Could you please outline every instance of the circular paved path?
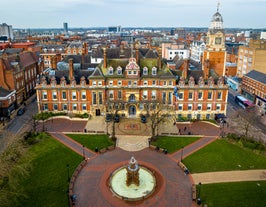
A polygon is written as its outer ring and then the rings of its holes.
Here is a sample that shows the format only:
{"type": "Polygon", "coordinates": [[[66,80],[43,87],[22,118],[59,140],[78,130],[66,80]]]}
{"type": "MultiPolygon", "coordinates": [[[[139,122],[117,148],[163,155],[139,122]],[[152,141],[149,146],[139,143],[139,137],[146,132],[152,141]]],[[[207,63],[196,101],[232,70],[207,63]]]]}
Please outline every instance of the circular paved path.
{"type": "Polygon", "coordinates": [[[73,191],[77,196],[76,206],[81,207],[97,207],[95,206],[103,207],[107,207],[120,206],[118,207],[134,206],[171,207],[173,206],[188,207],[192,206],[192,194],[190,177],[185,175],[174,160],[170,159],[168,155],[147,148],[141,151],[135,152],[127,152],[117,147],[116,149],[90,159],[78,176],[75,182],[73,191]],[[119,199],[112,195],[108,188],[107,182],[109,174],[113,171],[114,167],[117,166],[121,163],[127,164],[131,156],[134,156],[140,163],[143,162],[151,166],[162,175],[162,180],[159,181],[162,188],[152,196],[141,202],[135,203],[128,203],[119,199]]]}

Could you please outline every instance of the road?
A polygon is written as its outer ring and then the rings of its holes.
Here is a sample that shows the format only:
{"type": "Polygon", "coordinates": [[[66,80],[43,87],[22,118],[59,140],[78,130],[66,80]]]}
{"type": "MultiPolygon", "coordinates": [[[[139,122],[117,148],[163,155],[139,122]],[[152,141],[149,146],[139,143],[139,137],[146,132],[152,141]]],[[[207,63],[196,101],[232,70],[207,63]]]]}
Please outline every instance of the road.
{"type": "Polygon", "coordinates": [[[5,127],[2,129],[2,133],[0,136],[0,153],[5,149],[8,144],[9,143],[18,135],[27,131],[29,131],[32,129],[33,125],[33,123],[32,116],[36,114],[37,112],[37,104],[35,100],[34,102],[30,102],[29,104],[25,106],[26,110],[26,111],[23,115],[19,116],[15,116],[17,115],[15,114],[12,115],[12,119],[8,122],[7,122],[5,127]]]}

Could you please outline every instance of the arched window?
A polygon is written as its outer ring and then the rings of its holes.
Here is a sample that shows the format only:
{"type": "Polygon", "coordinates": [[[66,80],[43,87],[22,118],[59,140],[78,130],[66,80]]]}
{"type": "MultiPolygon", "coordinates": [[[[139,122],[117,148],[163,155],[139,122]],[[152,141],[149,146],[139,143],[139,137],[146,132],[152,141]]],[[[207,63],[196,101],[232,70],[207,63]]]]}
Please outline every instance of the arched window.
{"type": "Polygon", "coordinates": [[[149,68],[145,67],[143,69],[143,75],[148,75],[148,69],[149,68]]]}

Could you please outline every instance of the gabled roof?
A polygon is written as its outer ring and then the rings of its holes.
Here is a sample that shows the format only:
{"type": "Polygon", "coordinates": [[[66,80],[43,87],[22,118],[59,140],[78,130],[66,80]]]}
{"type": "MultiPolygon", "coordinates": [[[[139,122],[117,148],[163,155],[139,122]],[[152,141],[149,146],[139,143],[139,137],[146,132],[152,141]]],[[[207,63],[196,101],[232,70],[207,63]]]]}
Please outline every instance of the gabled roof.
{"type": "Polygon", "coordinates": [[[266,84],[266,74],[264,73],[258,72],[260,71],[253,70],[251,71],[244,76],[246,76],[255,80],[264,84],[266,84]]]}
{"type": "Polygon", "coordinates": [[[104,76],[101,70],[99,69],[101,68],[96,67],[95,69],[89,77],[90,78],[104,78],[104,76]]]}

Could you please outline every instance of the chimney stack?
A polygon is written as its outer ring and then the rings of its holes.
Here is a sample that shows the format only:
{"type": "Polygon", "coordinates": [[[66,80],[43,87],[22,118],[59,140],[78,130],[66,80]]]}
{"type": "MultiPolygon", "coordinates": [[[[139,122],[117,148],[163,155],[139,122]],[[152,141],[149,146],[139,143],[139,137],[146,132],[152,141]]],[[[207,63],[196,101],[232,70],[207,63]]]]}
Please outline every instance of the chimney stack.
{"type": "Polygon", "coordinates": [[[160,70],[162,67],[162,50],[160,47],[158,50],[158,69],[160,70]]]}
{"type": "Polygon", "coordinates": [[[107,68],[107,52],[106,48],[103,48],[103,53],[104,51],[103,57],[104,55],[104,61],[103,68],[107,68]]]}
{"type": "Polygon", "coordinates": [[[74,74],[74,70],[73,59],[71,59],[73,58],[69,59],[69,80],[72,80],[74,74]]]}
{"type": "Polygon", "coordinates": [[[52,69],[55,69],[56,71],[57,67],[57,57],[56,56],[52,56],[51,59],[51,65],[52,69]]]}

